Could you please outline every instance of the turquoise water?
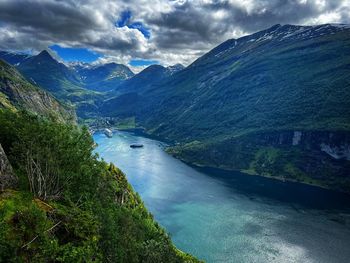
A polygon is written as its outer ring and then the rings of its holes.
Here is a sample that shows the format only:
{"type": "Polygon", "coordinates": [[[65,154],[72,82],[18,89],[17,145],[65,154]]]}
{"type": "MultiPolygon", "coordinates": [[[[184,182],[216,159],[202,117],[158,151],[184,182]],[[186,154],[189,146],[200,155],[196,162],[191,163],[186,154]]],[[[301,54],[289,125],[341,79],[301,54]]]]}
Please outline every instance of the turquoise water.
{"type": "Polygon", "coordinates": [[[117,131],[111,139],[102,134],[95,134],[94,139],[99,146],[95,149],[105,161],[114,163],[125,172],[130,183],[141,196],[147,207],[153,214],[158,222],[168,231],[177,247],[208,262],[223,262],[246,263],[259,262],[346,263],[350,262],[350,200],[348,196],[308,186],[292,183],[285,183],[261,177],[245,175],[237,172],[224,172],[213,169],[198,169],[187,165],[165,153],[160,142],[130,133],[117,131]],[[133,143],[144,143],[144,148],[132,149],[128,146],[133,143]]]}

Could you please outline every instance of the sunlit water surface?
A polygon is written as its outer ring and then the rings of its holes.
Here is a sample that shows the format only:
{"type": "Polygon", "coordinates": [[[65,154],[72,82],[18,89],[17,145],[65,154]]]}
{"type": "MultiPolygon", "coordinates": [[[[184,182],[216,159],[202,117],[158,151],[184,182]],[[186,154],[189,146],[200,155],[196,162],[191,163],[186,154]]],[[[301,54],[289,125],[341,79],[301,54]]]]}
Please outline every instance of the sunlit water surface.
{"type": "Polygon", "coordinates": [[[101,133],[95,134],[94,139],[98,145],[96,151],[105,161],[114,163],[125,172],[130,183],[141,196],[147,207],[153,214],[158,222],[168,231],[177,247],[208,262],[228,262],[241,263],[266,262],[338,263],[350,263],[350,200],[348,196],[308,186],[292,183],[286,183],[261,177],[245,175],[237,172],[224,172],[212,169],[197,169],[187,165],[165,153],[161,142],[126,132],[117,131],[111,139],[101,133]],[[133,143],[144,143],[144,148],[133,149],[128,146],[133,143]]]}

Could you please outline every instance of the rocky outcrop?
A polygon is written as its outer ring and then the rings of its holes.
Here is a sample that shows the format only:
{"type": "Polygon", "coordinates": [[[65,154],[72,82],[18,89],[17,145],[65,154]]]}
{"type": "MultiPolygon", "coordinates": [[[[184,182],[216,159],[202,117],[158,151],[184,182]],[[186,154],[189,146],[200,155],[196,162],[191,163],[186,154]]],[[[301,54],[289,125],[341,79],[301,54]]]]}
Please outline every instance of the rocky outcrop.
{"type": "Polygon", "coordinates": [[[52,118],[60,122],[66,122],[75,123],[76,119],[75,113],[73,108],[63,104],[58,101],[47,92],[31,84],[13,67],[3,61],[0,60],[0,108],[5,108],[13,110],[25,110],[38,115],[52,118]]]}
{"type": "Polygon", "coordinates": [[[16,186],[17,182],[17,178],[14,173],[11,165],[9,162],[7,157],[0,143],[0,190],[2,191],[8,188],[13,188],[16,186]]]}
{"type": "Polygon", "coordinates": [[[322,152],[326,154],[334,159],[339,159],[350,160],[350,132],[342,131],[277,131],[271,132],[257,133],[249,136],[249,140],[257,144],[265,146],[282,147],[298,147],[304,150],[311,151],[316,152],[314,151],[322,152]]]}

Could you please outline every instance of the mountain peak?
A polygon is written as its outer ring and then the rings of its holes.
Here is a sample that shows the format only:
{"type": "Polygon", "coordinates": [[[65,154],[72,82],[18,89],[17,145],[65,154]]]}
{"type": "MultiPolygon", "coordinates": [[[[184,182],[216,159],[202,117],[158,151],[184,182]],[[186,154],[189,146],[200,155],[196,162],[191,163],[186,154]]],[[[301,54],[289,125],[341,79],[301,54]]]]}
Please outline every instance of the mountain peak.
{"type": "Polygon", "coordinates": [[[269,28],[265,30],[269,31],[273,30],[272,31],[277,29],[283,26],[280,24],[276,24],[272,26],[269,28]]]}
{"type": "Polygon", "coordinates": [[[139,73],[144,72],[149,72],[157,70],[163,70],[167,69],[163,66],[158,64],[153,64],[147,67],[139,73]]]}
{"type": "Polygon", "coordinates": [[[178,63],[177,64],[170,66],[167,67],[168,70],[170,74],[171,75],[175,73],[184,69],[185,68],[182,64],[178,63]]]}
{"type": "Polygon", "coordinates": [[[39,58],[51,59],[54,60],[54,59],[51,55],[47,50],[44,50],[40,52],[37,56],[39,58]]]}
{"type": "Polygon", "coordinates": [[[181,63],[177,63],[177,64],[172,65],[167,68],[174,68],[181,69],[185,68],[181,63]]]}

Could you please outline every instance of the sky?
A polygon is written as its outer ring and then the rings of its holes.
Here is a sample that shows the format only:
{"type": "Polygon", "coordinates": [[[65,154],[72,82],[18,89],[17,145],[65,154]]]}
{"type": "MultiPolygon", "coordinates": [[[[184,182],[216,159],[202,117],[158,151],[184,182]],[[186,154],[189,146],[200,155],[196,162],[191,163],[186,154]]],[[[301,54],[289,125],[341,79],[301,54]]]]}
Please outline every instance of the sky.
{"type": "Polygon", "coordinates": [[[287,24],[310,25],[329,23],[341,23],[350,24],[350,0],[127,0],[22,0],[0,0],[0,50],[6,50],[28,52],[34,54],[44,49],[49,49],[64,62],[77,61],[92,63],[103,63],[112,61],[129,65],[135,72],[151,64],[158,63],[166,66],[180,63],[187,66],[197,58],[224,41],[231,38],[236,38],[268,28],[275,24],[287,24]]]}

